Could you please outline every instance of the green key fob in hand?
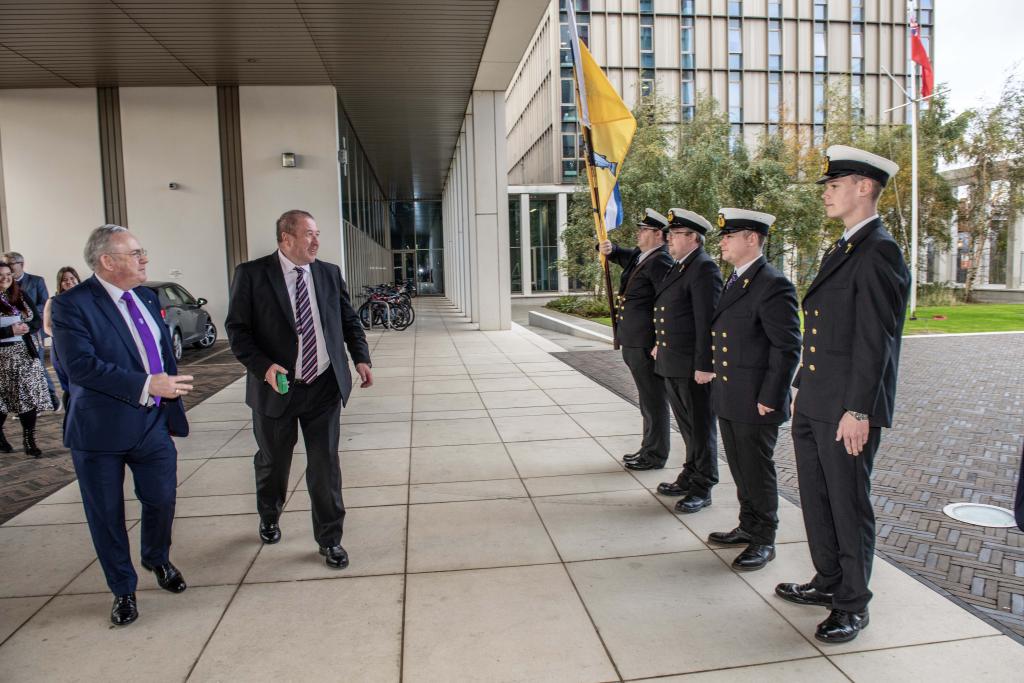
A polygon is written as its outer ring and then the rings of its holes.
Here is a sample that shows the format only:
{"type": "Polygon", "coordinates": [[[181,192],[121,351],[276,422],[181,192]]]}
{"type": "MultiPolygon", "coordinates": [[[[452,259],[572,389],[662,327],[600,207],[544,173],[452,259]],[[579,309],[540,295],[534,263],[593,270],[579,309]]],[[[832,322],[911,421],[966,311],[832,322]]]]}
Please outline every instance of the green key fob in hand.
{"type": "Polygon", "coordinates": [[[286,394],[289,389],[289,385],[288,380],[286,374],[279,372],[276,373],[277,385],[277,389],[280,394],[286,394]]]}

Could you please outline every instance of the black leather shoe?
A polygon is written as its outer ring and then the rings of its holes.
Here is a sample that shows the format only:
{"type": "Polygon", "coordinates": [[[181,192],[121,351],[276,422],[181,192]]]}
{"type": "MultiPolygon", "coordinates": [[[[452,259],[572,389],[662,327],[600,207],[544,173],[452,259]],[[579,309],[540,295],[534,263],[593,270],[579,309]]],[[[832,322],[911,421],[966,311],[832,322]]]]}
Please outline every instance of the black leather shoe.
{"type": "Polygon", "coordinates": [[[681,485],[676,482],[664,482],[658,484],[657,491],[660,494],[668,496],[682,496],[686,495],[689,489],[689,485],[685,484],[681,485]]]}
{"type": "Polygon", "coordinates": [[[634,462],[642,457],[642,450],[639,450],[636,452],[623,455],[622,459],[623,463],[634,462]]]}
{"type": "Polygon", "coordinates": [[[624,466],[628,469],[640,471],[656,469],[663,469],[665,465],[664,461],[660,463],[644,456],[632,461],[625,462],[624,466]]]}
{"type": "Polygon", "coordinates": [[[725,532],[713,532],[709,534],[708,542],[723,545],[738,545],[751,543],[752,537],[738,526],[732,530],[725,532]]]}
{"type": "Polygon", "coordinates": [[[113,603],[110,617],[111,623],[117,626],[122,626],[127,625],[135,621],[138,617],[138,612],[135,592],[123,595],[115,596],[113,603]]]}
{"type": "Polygon", "coordinates": [[[169,561],[165,564],[156,566],[151,565],[144,561],[141,563],[143,568],[154,573],[160,587],[163,589],[173,593],[180,593],[186,590],[187,585],[180,571],[169,561]]]}
{"type": "Polygon", "coordinates": [[[706,507],[709,507],[712,503],[712,499],[710,494],[702,496],[690,493],[688,493],[684,498],[677,502],[674,508],[677,512],[686,513],[695,513],[706,507]]]}
{"type": "Polygon", "coordinates": [[[848,642],[856,638],[860,631],[867,627],[869,620],[868,609],[854,612],[838,609],[833,609],[827,619],[818,625],[815,636],[819,641],[830,643],[843,643],[848,642]]]}
{"type": "Polygon", "coordinates": [[[336,569],[343,569],[347,567],[349,563],[348,555],[344,548],[340,545],[328,547],[320,547],[319,553],[325,557],[325,562],[327,566],[336,569]]]}
{"type": "Polygon", "coordinates": [[[732,561],[732,568],[738,571],[755,571],[763,568],[767,563],[775,558],[776,554],[774,545],[752,543],[732,561]]]}
{"type": "Polygon", "coordinates": [[[809,583],[805,584],[787,583],[781,583],[776,586],[775,591],[776,595],[790,602],[803,605],[812,605],[817,606],[832,607],[833,594],[816,589],[809,583]]]}
{"type": "Polygon", "coordinates": [[[281,540],[281,531],[277,522],[261,522],[259,528],[259,535],[262,542],[266,544],[275,544],[281,540]]]}

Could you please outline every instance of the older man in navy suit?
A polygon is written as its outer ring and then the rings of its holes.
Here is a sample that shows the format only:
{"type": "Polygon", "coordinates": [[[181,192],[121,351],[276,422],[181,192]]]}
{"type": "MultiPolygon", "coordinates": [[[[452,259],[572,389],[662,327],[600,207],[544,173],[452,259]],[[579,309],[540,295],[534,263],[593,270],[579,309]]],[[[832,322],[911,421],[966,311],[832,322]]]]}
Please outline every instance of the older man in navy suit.
{"type": "Polygon", "coordinates": [[[191,390],[191,376],[179,374],[155,292],[139,286],[146,280],[147,252],[126,228],[106,224],[92,231],[83,254],[96,275],[53,300],[52,312],[53,331],[70,384],[70,401],[65,426],[64,444],[70,448],[95,549],[109,587],[115,597],[110,619],[115,626],[132,623],[138,615],[135,593],[137,581],[125,525],[123,491],[124,467],[132,469],[136,494],[142,506],[141,531],[141,565],[154,573],[161,588],[177,594],[187,587],[181,572],[168,560],[176,492],[176,450],[171,436],[187,436],[188,427],[181,398],[191,390]]]}

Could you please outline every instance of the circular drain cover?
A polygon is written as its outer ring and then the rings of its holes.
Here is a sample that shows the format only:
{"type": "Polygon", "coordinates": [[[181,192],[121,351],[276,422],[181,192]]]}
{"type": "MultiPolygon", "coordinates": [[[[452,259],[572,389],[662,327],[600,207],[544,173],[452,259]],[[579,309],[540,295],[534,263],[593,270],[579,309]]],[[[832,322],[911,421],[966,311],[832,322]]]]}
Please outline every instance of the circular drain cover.
{"type": "Polygon", "coordinates": [[[973,503],[955,503],[944,506],[943,513],[956,520],[974,525],[993,528],[1012,528],[1017,526],[1013,511],[1008,509],[992,505],[973,503]]]}

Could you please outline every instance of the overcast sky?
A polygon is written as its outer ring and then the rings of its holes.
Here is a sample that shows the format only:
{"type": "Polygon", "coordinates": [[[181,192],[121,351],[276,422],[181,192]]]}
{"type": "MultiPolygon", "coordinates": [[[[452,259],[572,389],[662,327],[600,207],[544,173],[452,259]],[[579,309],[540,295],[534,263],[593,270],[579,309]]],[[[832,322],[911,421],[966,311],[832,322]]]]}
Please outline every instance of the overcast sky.
{"type": "Polygon", "coordinates": [[[1024,0],[935,0],[935,38],[936,42],[934,59],[935,79],[937,84],[946,83],[950,89],[949,99],[955,113],[984,103],[992,104],[998,97],[1007,75],[1015,71],[1024,79],[1024,0]]]}

